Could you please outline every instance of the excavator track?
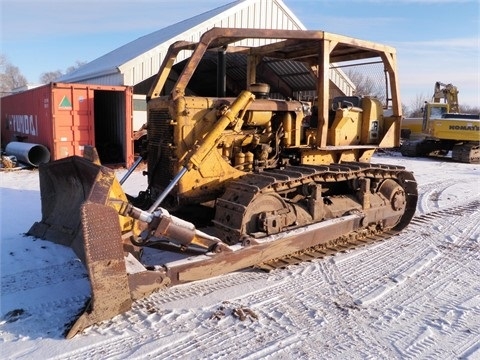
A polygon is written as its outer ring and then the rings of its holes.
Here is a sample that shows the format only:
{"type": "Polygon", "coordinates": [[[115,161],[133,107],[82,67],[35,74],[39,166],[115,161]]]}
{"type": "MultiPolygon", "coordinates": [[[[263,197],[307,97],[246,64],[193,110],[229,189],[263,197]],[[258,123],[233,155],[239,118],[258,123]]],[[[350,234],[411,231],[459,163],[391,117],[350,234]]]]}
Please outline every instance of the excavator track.
{"type": "MultiPolygon", "coordinates": [[[[242,241],[245,236],[259,238],[325,219],[340,217],[346,214],[365,211],[370,206],[368,194],[375,193],[385,181],[389,180],[391,184],[397,184],[404,191],[403,195],[396,194],[390,199],[392,207],[400,207],[397,202],[403,202],[404,210],[402,214],[380,229],[384,231],[394,229],[398,231],[405,227],[413,216],[417,199],[417,185],[412,174],[402,166],[378,164],[358,163],[353,162],[320,166],[287,166],[280,170],[269,170],[258,173],[252,173],[230,183],[224,195],[217,200],[217,208],[214,223],[223,241],[232,244],[242,241]],[[296,201],[304,202],[315,195],[303,195],[307,186],[311,190],[313,185],[325,190],[327,195],[320,202],[320,207],[333,199],[339,202],[339,207],[326,218],[315,214],[315,208],[309,211],[312,219],[295,208],[296,216],[291,221],[285,213],[292,212],[290,204],[296,201]],[[363,194],[358,194],[358,190],[351,188],[352,184],[360,183],[363,179],[368,179],[368,185],[363,194]],[[349,196],[353,197],[358,202],[347,201],[349,196]],[[338,183],[345,184],[338,188],[338,183]]],[[[365,224],[364,229],[370,228],[372,224],[365,224]]]]}
{"type": "Polygon", "coordinates": [[[454,161],[466,163],[471,163],[476,164],[480,163],[480,144],[476,143],[464,143],[466,144],[455,145],[452,151],[452,158],[454,161]]]}

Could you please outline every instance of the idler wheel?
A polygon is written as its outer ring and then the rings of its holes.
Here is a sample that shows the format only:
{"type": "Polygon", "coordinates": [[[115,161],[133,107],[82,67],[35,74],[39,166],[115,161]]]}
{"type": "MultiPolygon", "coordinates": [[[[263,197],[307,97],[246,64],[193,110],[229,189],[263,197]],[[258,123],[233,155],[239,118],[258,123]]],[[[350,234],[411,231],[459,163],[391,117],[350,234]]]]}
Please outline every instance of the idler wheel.
{"type": "Polygon", "coordinates": [[[378,193],[382,194],[388,201],[391,207],[391,215],[385,221],[385,226],[389,228],[393,227],[399,222],[403,215],[405,211],[407,203],[406,193],[402,186],[394,180],[390,179],[386,179],[380,186],[378,190],[378,193]]]}

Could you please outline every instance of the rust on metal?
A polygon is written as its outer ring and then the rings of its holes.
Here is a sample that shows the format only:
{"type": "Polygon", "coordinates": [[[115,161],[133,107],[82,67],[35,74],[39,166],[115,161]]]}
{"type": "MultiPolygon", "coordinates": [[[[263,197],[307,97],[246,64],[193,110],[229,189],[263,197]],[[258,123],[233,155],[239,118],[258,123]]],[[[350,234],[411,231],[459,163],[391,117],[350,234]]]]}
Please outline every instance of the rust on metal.
{"type": "Polygon", "coordinates": [[[121,237],[120,227],[117,213],[113,208],[94,203],[86,202],[81,206],[81,215],[86,266],[90,281],[92,292],[92,297],[87,309],[80,317],[69,332],[67,338],[74,336],[77,332],[88,326],[111,318],[130,309],[132,302],[129,287],[122,244],[118,241],[121,237]]]}
{"type": "MultiPolygon", "coordinates": [[[[254,266],[272,269],[314,259],[374,241],[381,241],[406,227],[415,213],[418,194],[414,175],[401,166],[368,163],[376,148],[396,146],[402,117],[398,91],[395,50],[388,46],[320,31],[311,31],[214,28],[203,35],[198,43],[178,42],[171,46],[153,83],[148,98],[148,189],[135,198],[125,194],[113,170],[101,165],[94,148],[86,148],[84,159],[76,156],[39,166],[43,219],[33,225],[28,234],[72,247],[87,267],[92,290],[91,302],[69,331],[69,338],[91,325],[108,319],[128,310],[133,302],[165,287],[203,279],[254,266]],[[384,116],[381,101],[369,97],[339,96],[331,99],[329,73],[333,62],[380,58],[390,85],[389,99],[392,115],[384,116]],[[208,51],[220,48],[245,57],[247,85],[232,98],[187,95],[193,74],[208,51]],[[317,92],[310,102],[300,99],[269,99],[265,85],[260,92],[254,93],[255,86],[250,87],[265,69],[263,60],[271,57],[279,61],[295,61],[313,79],[317,92]],[[192,56],[186,60],[169,95],[164,92],[178,52],[194,49],[192,56]],[[161,260],[145,265],[142,261],[142,246],[158,249],[161,260]],[[234,46],[240,41],[247,38],[275,40],[265,45],[254,47],[234,46]],[[313,120],[314,106],[319,110],[313,120]]],[[[239,318],[256,317],[246,309],[236,312],[239,318]]]]}

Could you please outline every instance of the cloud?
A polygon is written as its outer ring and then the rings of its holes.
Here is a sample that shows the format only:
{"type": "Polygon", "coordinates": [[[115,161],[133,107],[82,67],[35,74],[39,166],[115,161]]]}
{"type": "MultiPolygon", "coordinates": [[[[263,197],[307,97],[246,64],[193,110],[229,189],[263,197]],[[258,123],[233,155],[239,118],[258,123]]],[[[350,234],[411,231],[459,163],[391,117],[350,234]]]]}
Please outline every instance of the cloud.
{"type": "Polygon", "coordinates": [[[436,39],[425,41],[417,41],[397,42],[400,46],[415,49],[422,49],[427,48],[440,49],[448,51],[455,50],[463,50],[475,51],[478,53],[479,49],[479,45],[480,39],[477,37],[466,37],[462,38],[448,38],[436,39]]]}
{"type": "Polygon", "coordinates": [[[394,45],[397,50],[399,76],[404,102],[408,104],[410,100],[420,93],[431,92],[436,81],[454,84],[460,90],[459,103],[476,107],[480,107],[480,95],[479,91],[480,77],[480,69],[478,39],[473,37],[464,38],[457,38],[412,42],[398,42],[394,45]]]}

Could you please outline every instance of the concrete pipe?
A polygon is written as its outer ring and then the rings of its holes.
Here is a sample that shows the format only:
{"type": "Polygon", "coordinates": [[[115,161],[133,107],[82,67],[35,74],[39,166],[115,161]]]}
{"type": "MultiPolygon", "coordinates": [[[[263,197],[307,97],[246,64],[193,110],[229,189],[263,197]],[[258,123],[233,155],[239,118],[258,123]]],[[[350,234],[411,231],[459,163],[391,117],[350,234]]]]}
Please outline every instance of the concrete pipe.
{"type": "Polygon", "coordinates": [[[16,156],[17,160],[23,163],[36,167],[43,163],[48,163],[50,160],[50,153],[48,149],[44,146],[39,144],[28,143],[22,142],[11,142],[6,145],[5,152],[8,155],[12,155],[16,156]]]}

